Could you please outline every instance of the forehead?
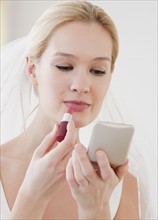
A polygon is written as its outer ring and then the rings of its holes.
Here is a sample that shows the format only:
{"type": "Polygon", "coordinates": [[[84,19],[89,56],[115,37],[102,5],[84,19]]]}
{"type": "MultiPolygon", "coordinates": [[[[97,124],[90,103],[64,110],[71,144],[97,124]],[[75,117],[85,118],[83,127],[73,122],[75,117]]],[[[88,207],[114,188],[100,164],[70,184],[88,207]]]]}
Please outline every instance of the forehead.
{"type": "Polygon", "coordinates": [[[111,58],[112,52],[112,42],[110,34],[99,24],[97,23],[86,23],[76,22],[72,22],[63,25],[56,29],[54,33],[53,33],[45,51],[47,53],[51,53],[53,54],[60,51],[60,52],[73,54],[77,56],[83,56],[91,58],[102,56],[107,56],[111,58]]]}

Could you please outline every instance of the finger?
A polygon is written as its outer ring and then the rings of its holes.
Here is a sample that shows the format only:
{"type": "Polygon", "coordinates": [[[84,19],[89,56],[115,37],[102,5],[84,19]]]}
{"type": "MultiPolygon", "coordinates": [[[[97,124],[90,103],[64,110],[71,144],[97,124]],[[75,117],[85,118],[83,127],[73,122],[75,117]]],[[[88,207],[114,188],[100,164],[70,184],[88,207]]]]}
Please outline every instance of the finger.
{"type": "Polygon", "coordinates": [[[76,128],[73,120],[71,120],[67,125],[67,132],[65,138],[62,142],[64,143],[65,142],[71,142],[75,143],[77,135],[77,129],[76,128]]]}
{"type": "Polygon", "coordinates": [[[86,186],[88,185],[88,182],[83,173],[78,159],[77,155],[75,151],[73,151],[72,156],[72,162],[74,173],[74,174],[76,181],[79,185],[86,186]]]}
{"type": "Polygon", "coordinates": [[[110,180],[112,176],[113,172],[113,171],[109,163],[109,161],[104,151],[100,150],[99,150],[97,151],[96,152],[96,157],[97,161],[100,171],[101,178],[104,180],[110,180]]]}
{"type": "Polygon", "coordinates": [[[40,145],[36,148],[35,153],[36,156],[43,157],[52,147],[55,144],[56,140],[56,136],[58,128],[58,124],[56,123],[54,127],[52,132],[51,132],[45,137],[40,145]]]}
{"type": "Polygon", "coordinates": [[[72,154],[71,150],[64,158],[61,162],[64,167],[66,167],[68,163],[68,162],[70,159],[72,155],[72,154]]]}
{"type": "Polygon", "coordinates": [[[73,149],[76,138],[76,129],[73,121],[72,121],[68,123],[67,129],[67,133],[65,139],[61,142],[60,143],[60,144],[49,153],[48,156],[51,160],[55,162],[55,161],[57,162],[62,160],[69,152],[73,149]]]}
{"type": "Polygon", "coordinates": [[[68,162],[66,168],[66,179],[70,187],[71,188],[69,189],[78,187],[78,185],[76,181],[74,176],[74,172],[72,162],[72,157],[71,157],[68,162]]]}
{"type": "Polygon", "coordinates": [[[87,154],[86,149],[83,145],[79,144],[76,144],[75,147],[74,151],[77,158],[78,158],[79,164],[81,168],[83,174],[89,182],[92,182],[96,177],[97,176],[95,171],[91,163],[87,154]]]}
{"type": "Polygon", "coordinates": [[[126,160],[126,162],[122,165],[116,168],[115,171],[116,175],[118,176],[119,180],[121,180],[127,172],[128,170],[128,162],[130,161],[126,160]]]}
{"type": "Polygon", "coordinates": [[[68,162],[72,155],[72,152],[69,152],[64,158],[62,161],[58,161],[58,164],[56,161],[52,161],[51,159],[51,161],[47,160],[47,159],[46,157],[47,162],[49,165],[49,167],[53,167],[55,164],[56,169],[58,169],[58,173],[62,174],[62,176],[65,176],[66,174],[66,169],[68,162]]]}

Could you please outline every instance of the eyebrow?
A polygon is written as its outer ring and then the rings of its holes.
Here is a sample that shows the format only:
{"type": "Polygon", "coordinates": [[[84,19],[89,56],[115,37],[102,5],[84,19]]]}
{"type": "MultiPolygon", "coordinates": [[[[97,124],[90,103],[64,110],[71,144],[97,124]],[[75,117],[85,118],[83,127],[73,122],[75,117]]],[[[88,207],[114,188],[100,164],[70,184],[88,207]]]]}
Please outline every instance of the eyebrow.
{"type": "MultiPolygon", "coordinates": [[[[60,56],[69,57],[74,59],[78,59],[79,58],[74,55],[67,53],[59,52],[55,52],[57,53],[53,54],[53,56],[60,56]]],[[[92,60],[92,61],[99,60],[103,60],[104,61],[105,60],[111,62],[111,59],[108,57],[97,57],[93,59],[92,60]]]]}

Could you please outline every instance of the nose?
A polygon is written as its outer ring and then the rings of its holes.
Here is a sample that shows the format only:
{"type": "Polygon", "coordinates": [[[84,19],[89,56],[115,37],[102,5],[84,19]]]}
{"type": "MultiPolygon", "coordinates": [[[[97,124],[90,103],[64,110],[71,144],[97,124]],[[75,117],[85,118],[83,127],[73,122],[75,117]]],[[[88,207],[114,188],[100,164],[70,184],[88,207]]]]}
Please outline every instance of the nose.
{"type": "Polygon", "coordinates": [[[76,73],[75,76],[74,75],[71,81],[70,91],[71,89],[71,91],[79,93],[79,94],[84,93],[88,93],[90,90],[90,82],[88,74],[84,73],[76,73]]]}

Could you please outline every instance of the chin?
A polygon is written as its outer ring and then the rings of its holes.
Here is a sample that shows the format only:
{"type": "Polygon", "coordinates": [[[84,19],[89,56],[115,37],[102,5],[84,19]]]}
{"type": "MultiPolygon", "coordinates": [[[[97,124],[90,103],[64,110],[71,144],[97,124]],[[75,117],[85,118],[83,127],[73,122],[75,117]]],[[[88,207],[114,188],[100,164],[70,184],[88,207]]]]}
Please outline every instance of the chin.
{"type": "Polygon", "coordinates": [[[95,114],[93,113],[92,115],[91,113],[84,115],[80,116],[82,115],[79,116],[74,114],[72,118],[75,124],[75,127],[78,128],[82,128],[88,125],[93,122],[96,118],[98,114],[98,112],[95,112],[95,114]]]}
{"type": "Polygon", "coordinates": [[[84,120],[74,120],[75,126],[77,128],[81,128],[86,126],[92,122],[94,120],[88,120],[90,121],[86,120],[82,121],[84,120]]]}

